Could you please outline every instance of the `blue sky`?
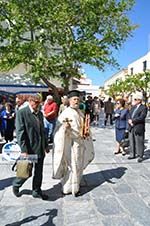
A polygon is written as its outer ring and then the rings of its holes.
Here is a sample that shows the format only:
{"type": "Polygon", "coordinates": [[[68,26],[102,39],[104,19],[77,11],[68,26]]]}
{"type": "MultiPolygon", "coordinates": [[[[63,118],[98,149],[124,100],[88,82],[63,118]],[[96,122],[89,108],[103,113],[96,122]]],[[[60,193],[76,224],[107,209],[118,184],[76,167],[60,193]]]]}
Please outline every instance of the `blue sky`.
{"type": "MultiPolygon", "coordinates": [[[[133,24],[138,24],[139,26],[133,33],[133,37],[130,37],[123,45],[121,49],[117,52],[117,56],[116,58],[119,64],[120,64],[120,68],[124,68],[128,66],[130,63],[143,56],[149,51],[150,51],[150,0],[136,0],[136,2],[132,10],[129,14],[129,16],[133,24]]],[[[108,67],[106,68],[105,72],[101,72],[94,67],[87,65],[85,67],[84,65],[85,74],[86,72],[88,78],[92,79],[92,81],[93,85],[97,85],[101,86],[103,85],[105,80],[106,80],[119,70],[108,67]]]]}

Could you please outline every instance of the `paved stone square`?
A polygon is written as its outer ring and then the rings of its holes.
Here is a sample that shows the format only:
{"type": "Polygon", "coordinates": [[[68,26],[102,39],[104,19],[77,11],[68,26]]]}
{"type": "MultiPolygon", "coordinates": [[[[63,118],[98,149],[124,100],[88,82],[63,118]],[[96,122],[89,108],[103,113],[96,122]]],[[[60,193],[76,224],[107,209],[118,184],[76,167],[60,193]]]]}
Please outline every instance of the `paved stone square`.
{"type": "Polygon", "coordinates": [[[22,196],[20,198],[16,198],[12,192],[12,181],[15,176],[15,173],[11,171],[11,165],[5,162],[0,161],[0,226],[25,226],[29,225],[40,226],[150,226],[150,123],[146,123],[146,141],[145,160],[141,163],[137,163],[136,159],[128,161],[127,156],[115,155],[113,153],[115,149],[114,132],[114,128],[108,125],[105,129],[102,125],[92,128],[93,138],[97,140],[94,141],[95,151],[95,158],[93,161],[84,172],[81,189],[81,196],[75,198],[70,195],[62,197],[61,192],[61,187],[59,181],[52,179],[51,153],[48,154],[45,159],[44,170],[44,176],[42,188],[49,196],[49,200],[45,201],[38,199],[34,199],[31,195],[31,178],[26,182],[21,189],[22,196]]]}

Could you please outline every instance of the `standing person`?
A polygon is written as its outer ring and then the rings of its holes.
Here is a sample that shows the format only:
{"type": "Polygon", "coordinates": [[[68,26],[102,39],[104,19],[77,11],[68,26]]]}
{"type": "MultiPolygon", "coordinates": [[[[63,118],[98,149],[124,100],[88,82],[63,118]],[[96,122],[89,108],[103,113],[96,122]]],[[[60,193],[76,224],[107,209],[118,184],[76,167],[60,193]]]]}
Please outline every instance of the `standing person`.
{"type": "Polygon", "coordinates": [[[53,96],[49,95],[48,95],[46,99],[46,103],[44,105],[43,110],[44,120],[44,124],[45,128],[48,141],[51,143],[53,142],[53,133],[55,128],[57,116],[58,114],[58,106],[56,102],[54,101],[53,96]]]}
{"type": "Polygon", "coordinates": [[[130,155],[128,158],[128,159],[132,159],[136,158],[136,154],[138,157],[138,162],[142,162],[143,161],[144,149],[144,143],[145,125],[145,120],[147,113],[147,108],[146,106],[142,104],[142,101],[143,97],[141,93],[137,92],[133,97],[134,103],[132,104],[134,104],[129,113],[129,118],[128,122],[129,126],[129,135],[130,151],[130,155]]]}
{"type": "Polygon", "coordinates": [[[102,110],[103,107],[104,109],[104,103],[102,99],[99,99],[100,105],[102,110]]]}
{"type": "Polygon", "coordinates": [[[108,101],[104,102],[104,109],[105,117],[104,124],[106,127],[108,118],[109,116],[110,121],[110,125],[113,125],[112,115],[114,111],[114,104],[112,102],[111,96],[110,98],[109,96],[108,101]]]}
{"type": "MultiPolygon", "coordinates": [[[[39,94],[37,94],[29,96],[29,105],[19,110],[16,115],[16,135],[18,143],[21,149],[22,154],[22,157],[26,157],[31,154],[37,154],[38,158],[38,162],[35,165],[33,180],[32,185],[32,195],[35,199],[36,198],[48,199],[48,196],[43,194],[41,188],[42,183],[43,165],[45,154],[45,152],[48,152],[48,144],[46,139],[42,113],[39,109],[40,101],[41,103],[41,98],[39,94]]],[[[17,178],[17,176],[13,182],[13,191],[14,195],[18,197],[20,196],[19,189],[27,179],[21,178],[17,178]]]]}
{"type": "Polygon", "coordinates": [[[62,187],[62,192],[66,195],[71,193],[75,196],[79,195],[81,177],[82,179],[83,170],[92,160],[94,157],[94,153],[92,139],[90,136],[89,131],[87,134],[88,128],[88,122],[85,126],[86,133],[84,133],[84,116],[79,108],[80,98],[80,91],[74,90],[69,92],[68,97],[69,95],[69,102],[70,106],[61,113],[58,119],[55,132],[54,141],[53,165],[53,178],[57,179],[61,179],[62,187]]]}
{"type": "Polygon", "coordinates": [[[59,115],[67,108],[69,104],[68,97],[66,96],[65,96],[61,97],[61,99],[62,103],[59,108],[59,111],[58,115],[59,115]]]}
{"type": "Polygon", "coordinates": [[[88,114],[90,114],[90,122],[94,121],[93,120],[93,117],[92,104],[93,101],[92,96],[87,96],[87,100],[85,102],[86,107],[86,111],[84,111],[88,114]]]}
{"type": "MultiPolygon", "coordinates": [[[[6,97],[4,96],[0,96],[0,114],[1,116],[2,111],[6,110],[5,105],[6,101],[6,97]]],[[[4,123],[2,123],[2,119],[0,116],[0,132],[1,137],[2,141],[4,137],[4,123]]]]}
{"type": "Polygon", "coordinates": [[[2,125],[4,133],[4,137],[6,141],[6,143],[7,143],[13,140],[13,134],[15,127],[15,114],[11,103],[7,102],[5,105],[5,107],[6,109],[2,111],[0,116],[2,121],[2,125]]]}
{"type": "Polygon", "coordinates": [[[92,104],[93,119],[93,121],[94,119],[93,124],[98,125],[99,123],[99,116],[101,108],[100,102],[97,96],[95,96],[93,101],[92,104]]]}
{"type": "Polygon", "coordinates": [[[122,153],[124,156],[125,152],[122,149],[120,145],[121,142],[124,138],[125,140],[125,133],[128,127],[128,109],[125,108],[125,100],[121,99],[118,99],[116,104],[117,104],[114,117],[115,119],[115,130],[117,146],[116,151],[113,153],[116,154],[122,153]]]}
{"type": "Polygon", "coordinates": [[[86,111],[85,97],[85,96],[82,92],[82,96],[81,94],[80,99],[79,108],[84,115],[85,115],[86,111]]]}
{"type": "Polygon", "coordinates": [[[28,100],[27,102],[28,96],[28,95],[23,94],[19,94],[17,95],[16,96],[16,103],[15,112],[16,112],[20,109],[26,107],[28,104],[28,100]]]}

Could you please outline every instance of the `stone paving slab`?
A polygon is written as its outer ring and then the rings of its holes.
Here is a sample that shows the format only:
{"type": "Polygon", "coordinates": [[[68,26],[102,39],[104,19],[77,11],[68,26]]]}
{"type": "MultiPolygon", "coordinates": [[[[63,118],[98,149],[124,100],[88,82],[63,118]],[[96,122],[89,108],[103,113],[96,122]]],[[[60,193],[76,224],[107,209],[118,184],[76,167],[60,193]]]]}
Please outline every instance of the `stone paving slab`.
{"type": "Polygon", "coordinates": [[[52,179],[52,166],[51,161],[52,157],[50,152],[45,158],[43,183],[42,188],[49,196],[49,200],[45,201],[38,199],[34,199],[31,195],[31,178],[22,186],[21,191],[22,195],[20,198],[16,198],[12,193],[12,181],[16,174],[11,169],[12,164],[1,161],[1,154],[0,157],[0,226],[33,226],[31,225],[38,226],[150,226],[150,126],[149,122],[146,126],[146,141],[145,145],[147,146],[145,151],[146,155],[146,159],[141,163],[137,163],[136,159],[130,160],[127,159],[128,156],[116,155],[113,154],[115,149],[114,133],[114,129],[111,125],[105,128],[99,127],[94,127],[92,130],[94,139],[97,139],[94,143],[95,149],[95,158],[91,164],[86,168],[82,179],[81,196],[77,197],[76,198],[70,195],[62,197],[60,181],[52,179]]]}

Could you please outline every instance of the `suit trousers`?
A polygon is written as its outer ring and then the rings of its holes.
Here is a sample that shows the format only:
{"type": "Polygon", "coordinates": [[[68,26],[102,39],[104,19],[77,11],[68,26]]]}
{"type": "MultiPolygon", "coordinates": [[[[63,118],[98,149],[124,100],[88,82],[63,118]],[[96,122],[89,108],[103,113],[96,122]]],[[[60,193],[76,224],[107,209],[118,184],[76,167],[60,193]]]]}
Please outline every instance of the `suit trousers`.
{"type": "Polygon", "coordinates": [[[112,114],[110,113],[106,113],[105,116],[104,125],[106,126],[108,119],[109,117],[110,119],[110,125],[113,125],[112,114]]]}
{"type": "Polygon", "coordinates": [[[135,157],[136,155],[142,158],[144,153],[144,132],[141,134],[140,135],[135,133],[134,129],[133,127],[129,133],[129,137],[130,149],[130,155],[131,157],[135,157]]]}
{"type": "MultiPolygon", "coordinates": [[[[40,192],[41,190],[42,181],[43,175],[43,167],[44,157],[40,158],[38,158],[38,162],[34,164],[36,165],[34,167],[34,172],[32,184],[32,190],[37,191],[35,192],[40,192]]],[[[13,182],[13,186],[20,188],[28,178],[20,178],[16,177],[13,182]]]]}

